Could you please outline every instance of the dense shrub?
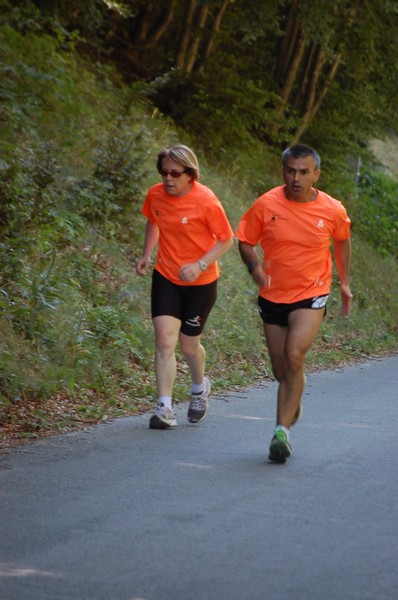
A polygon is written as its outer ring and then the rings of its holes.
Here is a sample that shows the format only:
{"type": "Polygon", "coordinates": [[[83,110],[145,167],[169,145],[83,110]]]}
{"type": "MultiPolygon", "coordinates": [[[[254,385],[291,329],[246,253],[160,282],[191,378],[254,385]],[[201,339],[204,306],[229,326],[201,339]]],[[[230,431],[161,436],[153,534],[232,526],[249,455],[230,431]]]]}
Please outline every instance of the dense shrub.
{"type": "Polygon", "coordinates": [[[379,172],[364,168],[359,179],[356,199],[352,211],[352,215],[355,229],[363,238],[367,240],[384,256],[390,255],[398,257],[398,187],[395,182],[379,172]]]}

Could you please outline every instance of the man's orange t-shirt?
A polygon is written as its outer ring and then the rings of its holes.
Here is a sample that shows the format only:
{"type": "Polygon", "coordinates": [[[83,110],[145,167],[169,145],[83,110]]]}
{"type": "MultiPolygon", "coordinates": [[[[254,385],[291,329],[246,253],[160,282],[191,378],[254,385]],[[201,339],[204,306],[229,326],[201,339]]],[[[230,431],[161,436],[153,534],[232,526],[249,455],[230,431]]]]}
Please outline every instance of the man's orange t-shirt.
{"type": "Polygon", "coordinates": [[[225,241],[233,237],[233,232],[221,203],[212,190],[194,180],[190,192],[183,196],[175,197],[167,193],[163,182],[150,187],[143,205],[142,210],[147,219],[158,226],[159,230],[158,250],[155,267],[162,275],[174,283],[180,285],[201,285],[213,282],[219,275],[219,268],[217,262],[212,263],[199,277],[195,282],[185,282],[179,279],[179,270],[182,265],[195,262],[201,259],[205,253],[219,241],[225,241]]]}
{"type": "Polygon", "coordinates": [[[285,197],[284,186],[278,186],[259,197],[242,217],[236,235],[239,240],[254,246],[260,244],[264,257],[263,266],[267,281],[267,285],[259,290],[259,295],[270,301],[278,303],[290,303],[329,293],[332,279],[332,261],[330,249],[331,240],[344,240],[350,238],[350,220],[342,203],[321,191],[317,190],[319,196],[313,201],[302,203],[289,200],[285,197]]]}

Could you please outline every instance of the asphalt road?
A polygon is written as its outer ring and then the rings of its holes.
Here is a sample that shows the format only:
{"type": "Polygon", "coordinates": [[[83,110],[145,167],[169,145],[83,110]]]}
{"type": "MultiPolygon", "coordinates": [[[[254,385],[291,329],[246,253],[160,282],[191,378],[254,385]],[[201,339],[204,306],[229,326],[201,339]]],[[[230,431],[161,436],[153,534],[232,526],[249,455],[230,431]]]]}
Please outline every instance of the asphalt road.
{"type": "Polygon", "coordinates": [[[373,361],[340,370],[310,374],[304,398],[304,419],[292,430],[293,455],[284,466],[267,462],[267,451],[274,423],[276,384],[268,382],[239,393],[213,397],[208,418],[198,426],[186,422],[186,404],[177,408],[178,428],[172,431],[154,431],[148,429],[148,416],[126,418],[85,431],[45,440],[0,453],[0,600],[398,600],[398,360],[398,356],[373,361]]]}

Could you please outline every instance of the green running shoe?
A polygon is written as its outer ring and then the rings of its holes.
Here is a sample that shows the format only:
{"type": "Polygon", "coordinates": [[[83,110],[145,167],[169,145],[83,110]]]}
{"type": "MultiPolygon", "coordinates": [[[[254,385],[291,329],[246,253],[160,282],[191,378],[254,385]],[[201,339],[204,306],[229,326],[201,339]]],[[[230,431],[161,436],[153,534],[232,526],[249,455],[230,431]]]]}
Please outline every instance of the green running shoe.
{"type": "Polygon", "coordinates": [[[286,459],[291,455],[292,451],[291,447],[288,442],[286,434],[281,430],[276,430],[271,442],[269,449],[269,454],[268,459],[275,462],[282,463],[286,462],[286,459]]]}

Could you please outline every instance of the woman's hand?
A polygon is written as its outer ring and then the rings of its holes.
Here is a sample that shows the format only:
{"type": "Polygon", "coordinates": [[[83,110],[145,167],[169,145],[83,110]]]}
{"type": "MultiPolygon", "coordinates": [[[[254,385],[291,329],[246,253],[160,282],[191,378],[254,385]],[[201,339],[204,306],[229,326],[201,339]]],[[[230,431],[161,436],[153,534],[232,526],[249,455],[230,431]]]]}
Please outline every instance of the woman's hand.
{"type": "Polygon", "coordinates": [[[194,282],[198,278],[202,271],[201,270],[198,262],[193,263],[189,263],[182,265],[179,271],[179,276],[181,281],[188,282],[194,282]]]}
{"type": "Polygon", "coordinates": [[[136,266],[136,274],[142,276],[146,275],[150,265],[150,261],[149,257],[145,257],[143,256],[137,261],[136,266]]]}

